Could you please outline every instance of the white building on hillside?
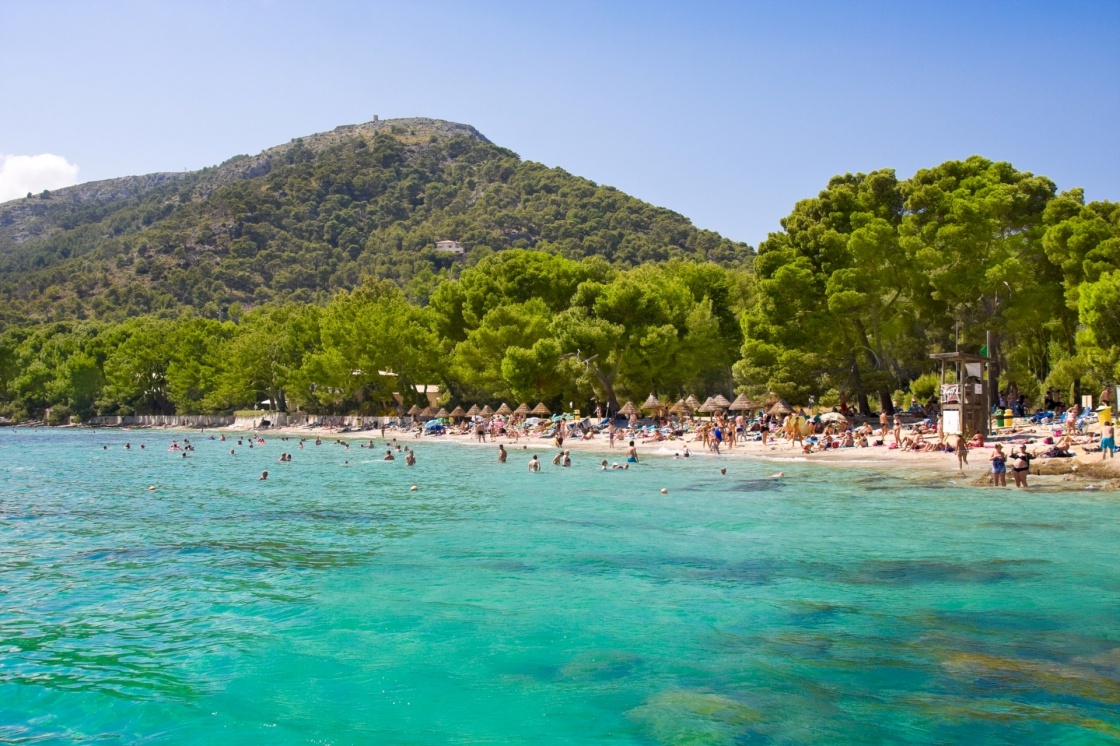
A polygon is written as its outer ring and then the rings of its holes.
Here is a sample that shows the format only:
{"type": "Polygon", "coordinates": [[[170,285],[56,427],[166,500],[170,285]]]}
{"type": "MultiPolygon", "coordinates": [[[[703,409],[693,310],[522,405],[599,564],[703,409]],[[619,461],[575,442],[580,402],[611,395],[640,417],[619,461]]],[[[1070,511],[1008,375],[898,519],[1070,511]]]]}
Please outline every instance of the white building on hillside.
{"type": "Polygon", "coordinates": [[[450,253],[458,255],[464,254],[465,250],[458,241],[448,240],[437,241],[435,247],[437,251],[450,253]]]}

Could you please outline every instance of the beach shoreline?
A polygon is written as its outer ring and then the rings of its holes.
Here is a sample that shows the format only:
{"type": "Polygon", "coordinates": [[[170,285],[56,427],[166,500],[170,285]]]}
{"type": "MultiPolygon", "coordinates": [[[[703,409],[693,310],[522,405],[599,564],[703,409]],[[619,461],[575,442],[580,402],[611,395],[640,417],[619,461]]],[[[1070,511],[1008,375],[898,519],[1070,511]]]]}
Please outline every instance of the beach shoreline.
{"type": "MultiPolygon", "coordinates": [[[[970,462],[964,472],[958,469],[956,455],[951,452],[916,452],[890,448],[886,445],[863,448],[845,448],[807,454],[783,440],[764,445],[759,441],[742,442],[714,453],[693,440],[652,441],[635,439],[639,459],[674,460],[674,453],[683,459],[686,445],[691,452],[689,458],[729,465],[746,460],[773,464],[777,472],[785,465],[817,465],[846,468],[862,468],[897,473],[902,470],[912,477],[934,476],[953,479],[972,486],[991,486],[989,459],[994,443],[1003,443],[1005,451],[1025,440],[1039,441],[1049,434],[1030,428],[1017,432],[995,436],[983,446],[969,449],[970,462]]],[[[170,426],[87,428],[93,430],[151,433],[257,434],[267,439],[283,438],[337,440],[355,442],[372,440],[380,447],[393,440],[402,446],[437,442],[497,450],[498,445],[505,446],[511,460],[534,453],[548,461],[558,449],[552,438],[524,437],[517,440],[504,436],[479,442],[474,434],[417,435],[413,431],[387,428],[383,438],[380,429],[336,431],[328,427],[314,426],[256,429],[235,425],[210,428],[170,426]]],[[[1036,486],[1058,489],[1120,491],[1120,459],[1102,460],[1099,454],[1078,454],[1071,458],[1040,458],[1031,463],[1030,475],[1036,486]]],[[[625,464],[629,439],[618,437],[614,449],[610,448],[605,433],[589,440],[571,438],[564,441],[563,448],[577,454],[592,455],[611,463],[625,464]]]]}

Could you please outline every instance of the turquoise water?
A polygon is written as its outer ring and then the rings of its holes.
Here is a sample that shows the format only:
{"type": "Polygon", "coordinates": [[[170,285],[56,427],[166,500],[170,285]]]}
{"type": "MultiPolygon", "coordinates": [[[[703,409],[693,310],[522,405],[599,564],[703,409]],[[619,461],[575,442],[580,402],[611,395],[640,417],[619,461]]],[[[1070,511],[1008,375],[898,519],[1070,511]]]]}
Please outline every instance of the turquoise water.
{"type": "Polygon", "coordinates": [[[784,464],[785,480],[767,480],[775,465],[734,460],[722,478],[713,459],[654,459],[626,472],[597,472],[597,457],[577,453],[574,467],[528,474],[520,450],[502,467],[491,450],[422,441],[417,467],[378,461],[381,451],[272,442],[254,450],[195,437],[194,458],[166,452],[171,433],[50,432],[0,430],[0,743],[479,744],[516,743],[729,744],[1110,743],[1120,738],[1120,495],[1100,492],[1000,492],[859,470],[784,464]],[[293,463],[275,463],[282,449],[296,454],[293,463]]]}

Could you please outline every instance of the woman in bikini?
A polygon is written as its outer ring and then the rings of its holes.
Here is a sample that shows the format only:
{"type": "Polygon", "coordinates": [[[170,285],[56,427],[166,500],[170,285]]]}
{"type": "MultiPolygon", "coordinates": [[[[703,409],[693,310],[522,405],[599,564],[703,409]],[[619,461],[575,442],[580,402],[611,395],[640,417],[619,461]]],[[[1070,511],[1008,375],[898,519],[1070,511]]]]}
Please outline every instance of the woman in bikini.
{"type": "Polygon", "coordinates": [[[1013,455],[1013,462],[1012,469],[1015,486],[1024,488],[1028,488],[1027,480],[1030,461],[1035,455],[1027,453],[1025,445],[1020,445],[1018,452],[1013,455]]]}

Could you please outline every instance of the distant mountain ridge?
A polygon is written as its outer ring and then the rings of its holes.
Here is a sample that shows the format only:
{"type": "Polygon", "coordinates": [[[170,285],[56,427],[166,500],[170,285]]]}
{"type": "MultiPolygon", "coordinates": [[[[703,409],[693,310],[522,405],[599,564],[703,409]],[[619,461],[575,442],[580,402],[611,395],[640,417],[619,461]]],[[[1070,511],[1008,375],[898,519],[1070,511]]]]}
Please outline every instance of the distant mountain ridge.
{"type": "Polygon", "coordinates": [[[370,276],[394,280],[420,301],[439,278],[459,272],[456,259],[433,250],[438,239],[459,240],[468,251],[466,262],[511,247],[533,247],[577,257],[596,255],[621,266],[673,258],[697,258],[729,265],[751,260],[751,247],[693,227],[685,217],[557,169],[526,161],[491,142],[472,126],[425,118],[407,118],[341,126],[194,172],[148,174],[88,183],[0,204],[0,297],[10,317],[52,319],[125,316],[160,311],[178,313],[186,307],[220,316],[232,306],[288,300],[317,302],[370,276]]]}

